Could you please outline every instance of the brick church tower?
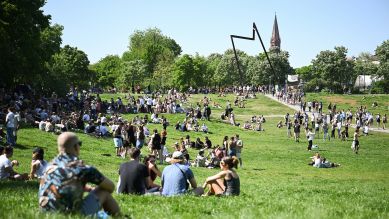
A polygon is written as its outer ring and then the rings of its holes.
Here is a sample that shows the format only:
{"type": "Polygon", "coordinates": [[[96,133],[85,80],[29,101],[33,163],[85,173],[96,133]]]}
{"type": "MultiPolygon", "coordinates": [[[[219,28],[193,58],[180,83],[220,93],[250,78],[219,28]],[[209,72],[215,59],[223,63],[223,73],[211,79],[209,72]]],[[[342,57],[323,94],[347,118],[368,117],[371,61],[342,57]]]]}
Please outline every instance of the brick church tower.
{"type": "Polygon", "coordinates": [[[275,17],[273,27],[272,35],[270,43],[270,50],[273,50],[280,51],[281,47],[281,38],[280,38],[278,26],[276,14],[275,17]]]}

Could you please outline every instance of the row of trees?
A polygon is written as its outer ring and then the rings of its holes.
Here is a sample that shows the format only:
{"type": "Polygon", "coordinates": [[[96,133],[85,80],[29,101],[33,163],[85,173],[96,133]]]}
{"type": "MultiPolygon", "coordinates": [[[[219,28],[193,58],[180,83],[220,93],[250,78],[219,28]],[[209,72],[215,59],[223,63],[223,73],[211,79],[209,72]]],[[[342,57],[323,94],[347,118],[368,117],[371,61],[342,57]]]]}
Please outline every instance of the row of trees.
{"type": "Polygon", "coordinates": [[[144,31],[137,31],[129,37],[130,44],[127,51],[123,53],[122,57],[110,55],[102,59],[97,63],[90,67],[96,73],[97,85],[103,87],[114,86],[124,90],[130,89],[135,85],[150,86],[154,88],[166,88],[175,87],[181,90],[186,90],[190,87],[195,88],[206,86],[210,87],[219,86],[223,87],[232,85],[251,84],[267,84],[271,83],[284,84],[285,80],[287,74],[291,74],[293,69],[291,68],[288,60],[289,54],[284,51],[279,52],[270,50],[269,55],[275,71],[275,75],[271,70],[270,66],[264,54],[260,54],[257,56],[250,56],[241,51],[238,51],[239,60],[242,71],[242,76],[239,74],[233,50],[229,49],[223,54],[214,53],[206,57],[197,54],[193,56],[185,54],[181,56],[181,47],[172,39],[162,34],[160,30],[156,28],[152,28],[144,31]]]}
{"type": "Polygon", "coordinates": [[[354,84],[358,75],[370,75],[374,76],[380,80],[373,84],[372,91],[378,93],[389,93],[389,40],[386,40],[376,48],[375,55],[364,52],[357,57],[347,57],[347,48],[343,47],[335,47],[333,51],[328,50],[320,52],[312,61],[311,65],[295,69],[295,71],[306,83],[304,87],[306,91],[313,91],[319,89],[325,89],[330,91],[339,93],[347,91],[353,91],[354,84]]]}
{"type": "Polygon", "coordinates": [[[288,62],[289,54],[285,51],[270,50],[268,54],[275,72],[273,72],[263,52],[253,57],[241,51],[237,51],[243,75],[239,75],[233,51],[229,49],[222,54],[215,53],[208,56],[182,54],[181,46],[174,40],[162,34],[161,30],[154,28],[134,32],[129,38],[128,50],[121,55],[108,55],[91,66],[86,53],[74,47],[67,45],[61,47],[63,26],[56,24],[50,25],[51,15],[44,15],[41,9],[46,2],[42,0],[3,0],[0,5],[0,86],[11,87],[21,83],[27,83],[46,92],[56,91],[63,94],[72,86],[87,88],[91,85],[105,88],[113,86],[123,90],[128,90],[137,85],[158,89],[162,89],[174,87],[180,90],[186,90],[190,87],[196,88],[205,86],[212,87],[222,87],[245,84],[257,85],[274,84],[284,85],[287,74],[298,74],[306,82],[305,89],[311,91],[317,88],[341,92],[351,89],[357,75],[364,74],[377,75],[385,79],[375,84],[377,92],[389,92],[389,40],[383,42],[376,50],[374,56],[364,52],[358,58],[347,58],[347,49],[343,47],[335,47],[334,51],[327,50],[319,53],[309,66],[293,69],[288,62]]]}

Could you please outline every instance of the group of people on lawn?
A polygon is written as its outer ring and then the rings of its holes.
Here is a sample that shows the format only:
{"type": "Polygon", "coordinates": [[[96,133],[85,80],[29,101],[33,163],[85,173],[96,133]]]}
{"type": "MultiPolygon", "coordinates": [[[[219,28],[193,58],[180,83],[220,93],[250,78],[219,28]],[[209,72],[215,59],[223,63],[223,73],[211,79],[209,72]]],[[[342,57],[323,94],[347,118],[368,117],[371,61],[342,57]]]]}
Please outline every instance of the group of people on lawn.
{"type": "MultiPolygon", "coordinates": [[[[19,164],[16,160],[11,161],[13,153],[13,147],[9,146],[1,148],[0,165],[0,179],[21,180],[38,178],[40,182],[39,193],[39,206],[46,211],[72,212],[76,211],[86,215],[96,215],[103,208],[105,212],[114,215],[120,214],[120,209],[117,203],[111,195],[114,191],[114,183],[94,167],[85,164],[79,157],[82,144],[77,135],[71,132],[64,132],[58,136],[58,155],[49,163],[44,160],[44,151],[40,148],[34,148],[30,174],[21,174],[14,171],[12,167],[19,164]],[[97,187],[89,187],[87,183],[95,184],[97,187]],[[84,190],[88,192],[87,196],[83,197],[84,190]]],[[[202,186],[198,186],[194,174],[186,162],[184,155],[181,151],[176,151],[172,154],[169,165],[164,168],[162,173],[156,165],[156,155],[147,155],[141,163],[141,152],[139,148],[133,147],[128,152],[131,161],[122,163],[119,168],[119,180],[116,192],[126,194],[143,195],[147,194],[154,195],[172,196],[185,194],[202,195],[207,191],[204,195],[218,195],[227,196],[240,194],[240,181],[236,169],[239,162],[237,157],[224,157],[220,162],[221,171],[217,174],[207,178],[202,186]],[[157,185],[154,180],[161,176],[161,185],[157,185]]]]}

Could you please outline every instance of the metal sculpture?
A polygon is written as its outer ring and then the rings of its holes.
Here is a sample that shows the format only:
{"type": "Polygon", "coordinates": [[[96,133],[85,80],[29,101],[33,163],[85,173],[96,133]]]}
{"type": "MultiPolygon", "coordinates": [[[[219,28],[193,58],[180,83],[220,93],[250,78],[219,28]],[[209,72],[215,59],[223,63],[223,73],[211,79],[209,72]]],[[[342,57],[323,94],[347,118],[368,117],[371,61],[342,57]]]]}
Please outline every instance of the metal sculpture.
{"type": "MultiPolygon", "coordinates": [[[[262,47],[270,66],[274,76],[275,76],[275,72],[272,65],[266,50],[260,35],[256,25],[253,21],[253,28],[252,37],[247,37],[234,35],[230,35],[232,43],[234,53],[237,64],[238,69],[239,73],[240,81],[241,85],[243,85],[243,75],[241,70],[237,53],[235,47],[234,42],[234,38],[249,40],[255,40],[255,33],[256,33],[261,43],[262,47]]],[[[272,81],[273,77],[271,79],[271,84],[273,84],[272,81]]]]}

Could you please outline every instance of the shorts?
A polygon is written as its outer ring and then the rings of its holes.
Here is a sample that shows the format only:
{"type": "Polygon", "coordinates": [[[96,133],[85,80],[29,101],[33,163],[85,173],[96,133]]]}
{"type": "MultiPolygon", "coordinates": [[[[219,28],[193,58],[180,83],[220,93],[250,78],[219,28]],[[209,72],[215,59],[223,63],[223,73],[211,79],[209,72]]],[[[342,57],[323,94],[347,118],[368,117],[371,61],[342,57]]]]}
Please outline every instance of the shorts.
{"type": "Polygon", "coordinates": [[[93,191],[89,193],[83,200],[81,208],[81,214],[88,216],[95,215],[96,215],[101,208],[101,206],[98,198],[96,194],[93,191]]]}
{"type": "Polygon", "coordinates": [[[236,156],[236,149],[235,148],[231,148],[229,152],[229,156],[236,156]]]}
{"type": "Polygon", "coordinates": [[[115,148],[119,148],[123,146],[123,142],[122,138],[114,138],[114,140],[115,148]]]}

